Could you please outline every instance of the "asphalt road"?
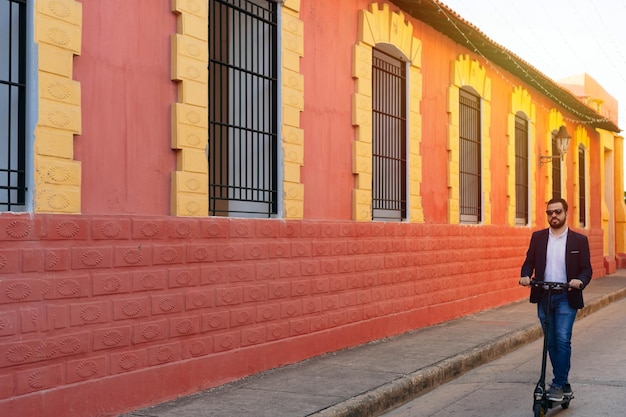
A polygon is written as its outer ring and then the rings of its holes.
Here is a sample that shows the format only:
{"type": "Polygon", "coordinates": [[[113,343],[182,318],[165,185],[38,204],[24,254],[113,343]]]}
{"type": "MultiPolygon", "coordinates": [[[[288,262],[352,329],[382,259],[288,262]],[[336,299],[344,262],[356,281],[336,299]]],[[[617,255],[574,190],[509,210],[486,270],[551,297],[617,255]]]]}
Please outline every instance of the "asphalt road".
{"type": "MultiPolygon", "coordinates": [[[[525,417],[532,416],[532,394],[540,373],[542,340],[528,344],[514,352],[469,372],[459,378],[436,389],[384,415],[386,417],[525,417]]],[[[548,411],[546,417],[587,417],[604,416],[617,417],[626,415],[626,299],[614,303],[576,322],[574,326],[572,364],[570,375],[574,396],[568,409],[555,408],[548,411]]],[[[550,366],[546,381],[551,381],[550,366]]]]}

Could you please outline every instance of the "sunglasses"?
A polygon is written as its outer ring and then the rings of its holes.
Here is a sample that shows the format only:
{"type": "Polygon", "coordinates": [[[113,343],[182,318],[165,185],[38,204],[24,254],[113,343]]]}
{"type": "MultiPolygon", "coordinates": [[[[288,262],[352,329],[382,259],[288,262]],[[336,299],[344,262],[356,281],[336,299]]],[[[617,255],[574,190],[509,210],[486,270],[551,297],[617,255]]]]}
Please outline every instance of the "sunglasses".
{"type": "Polygon", "coordinates": [[[553,215],[551,214],[555,214],[559,215],[562,214],[564,210],[562,209],[556,209],[554,210],[546,210],[546,214],[549,216],[553,215]]]}

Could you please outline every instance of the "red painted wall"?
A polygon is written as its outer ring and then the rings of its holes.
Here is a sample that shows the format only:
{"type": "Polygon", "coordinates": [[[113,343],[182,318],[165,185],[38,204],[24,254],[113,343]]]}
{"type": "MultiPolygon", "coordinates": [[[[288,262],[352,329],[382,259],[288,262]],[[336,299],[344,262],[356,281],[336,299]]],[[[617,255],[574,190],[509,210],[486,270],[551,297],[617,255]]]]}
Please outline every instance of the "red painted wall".
{"type": "Polygon", "coordinates": [[[82,134],[75,138],[75,159],[82,162],[82,212],[86,214],[133,213],[167,215],[170,211],[170,176],[176,165],[175,151],[171,150],[170,105],[176,101],[176,83],[170,80],[170,36],[176,32],[176,15],[170,12],[171,0],[107,0],[103,1],[83,1],[83,27],[82,52],[74,61],[74,78],[82,84],[82,134]]]}
{"type": "Polygon", "coordinates": [[[317,2],[308,1],[302,2],[300,16],[304,23],[304,56],[301,61],[301,69],[304,79],[305,98],[301,121],[305,133],[304,152],[304,165],[301,170],[302,181],[305,186],[304,217],[308,219],[352,219],[352,190],[354,186],[354,177],[352,173],[352,143],[354,139],[354,129],[352,125],[352,94],[354,90],[354,81],[352,77],[352,47],[356,42],[356,18],[346,20],[345,16],[354,15],[355,1],[334,2],[330,8],[327,2],[317,2]]]}

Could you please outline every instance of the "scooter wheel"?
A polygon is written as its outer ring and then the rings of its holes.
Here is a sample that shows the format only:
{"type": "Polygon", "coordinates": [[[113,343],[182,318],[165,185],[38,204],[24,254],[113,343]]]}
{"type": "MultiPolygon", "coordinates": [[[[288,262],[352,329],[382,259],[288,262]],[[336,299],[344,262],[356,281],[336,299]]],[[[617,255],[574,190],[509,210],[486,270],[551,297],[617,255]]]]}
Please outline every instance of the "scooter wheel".
{"type": "Polygon", "coordinates": [[[534,417],[545,417],[545,413],[541,403],[540,402],[536,402],[533,407],[534,417]]]}
{"type": "Polygon", "coordinates": [[[567,409],[569,406],[569,401],[565,401],[567,402],[563,402],[561,405],[561,406],[563,409],[567,409]]]}

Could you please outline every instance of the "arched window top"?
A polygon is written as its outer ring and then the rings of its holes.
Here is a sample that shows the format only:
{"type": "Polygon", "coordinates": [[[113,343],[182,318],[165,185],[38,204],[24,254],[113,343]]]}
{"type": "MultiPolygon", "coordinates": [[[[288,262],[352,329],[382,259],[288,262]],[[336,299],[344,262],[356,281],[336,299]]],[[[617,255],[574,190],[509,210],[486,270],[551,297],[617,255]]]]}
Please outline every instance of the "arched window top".
{"type": "Polygon", "coordinates": [[[405,55],[396,45],[384,42],[380,42],[375,45],[375,49],[379,50],[392,57],[400,61],[409,62],[409,59],[405,55]]]}
{"type": "Polygon", "coordinates": [[[475,88],[470,85],[465,85],[461,87],[462,90],[468,93],[480,98],[481,96],[481,95],[475,88]]]}

